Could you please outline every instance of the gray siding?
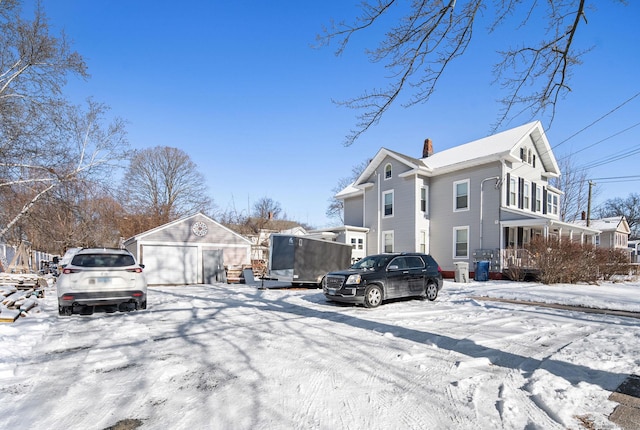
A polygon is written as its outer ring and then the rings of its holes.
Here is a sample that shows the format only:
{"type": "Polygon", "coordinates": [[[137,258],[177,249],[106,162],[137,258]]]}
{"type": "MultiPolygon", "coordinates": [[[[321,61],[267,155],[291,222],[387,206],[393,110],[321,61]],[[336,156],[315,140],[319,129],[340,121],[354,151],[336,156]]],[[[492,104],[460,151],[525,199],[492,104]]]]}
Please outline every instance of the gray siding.
{"type": "Polygon", "coordinates": [[[387,156],[379,166],[378,173],[374,173],[367,181],[374,185],[366,189],[365,200],[365,214],[364,227],[371,229],[367,238],[367,254],[383,252],[382,232],[393,231],[394,239],[394,251],[412,251],[416,249],[416,207],[419,203],[419,194],[416,198],[416,177],[403,178],[399,177],[400,174],[408,171],[409,167],[393,158],[387,156]],[[393,190],[393,216],[383,217],[384,194],[393,190]],[[385,166],[390,163],[392,167],[392,178],[384,179],[385,166]]]}
{"type": "Polygon", "coordinates": [[[363,226],[363,196],[356,196],[344,200],[344,225],[356,226],[360,227],[363,226]]]}
{"type": "Polygon", "coordinates": [[[205,217],[201,216],[194,216],[194,217],[186,219],[173,225],[169,228],[161,228],[144,236],[144,242],[180,243],[184,242],[195,243],[219,243],[245,245],[248,243],[242,237],[205,217]],[[202,236],[196,236],[192,231],[193,224],[200,221],[205,223],[208,228],[206,235],[202,236]]]}
{"type": "MultiPolygon", "coordinates": [[[[430,251],[445,272],[455,270],[454,262],[468,262],[471,269],[473,262],[473,252],[480,247],[480,204],[481,184],[484,179],[494,177],[501,177],[501,163],[497,162],[474,169],[467,169],[431,178],[431,202],[430,206],[431,230],[431,242],[430,251]],[[469,227],[469,252],[467,258],[454,258],[454,227],[469,227]],[[469,210],[454,212],[454,183],[469,179],[469,210]]],[[[487,180],[483,188],[483,239],[482,248],[487,249],[499,248],[499,241],[499,212],[501,193],[501,189],[495,189],[495,180],[487,180]]]]}

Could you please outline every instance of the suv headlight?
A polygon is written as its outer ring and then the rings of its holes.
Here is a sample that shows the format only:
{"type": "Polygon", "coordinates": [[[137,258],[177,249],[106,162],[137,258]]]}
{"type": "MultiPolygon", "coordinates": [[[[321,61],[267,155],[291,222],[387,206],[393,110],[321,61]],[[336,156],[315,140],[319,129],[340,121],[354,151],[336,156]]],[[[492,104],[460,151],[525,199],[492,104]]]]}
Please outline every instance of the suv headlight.
{"type": "Polygon", "coordinates": [[[360,274],[353,274],[349,276],[346,281],[345,284],[360,284],[361,282],[361,278],[360,274]]]}

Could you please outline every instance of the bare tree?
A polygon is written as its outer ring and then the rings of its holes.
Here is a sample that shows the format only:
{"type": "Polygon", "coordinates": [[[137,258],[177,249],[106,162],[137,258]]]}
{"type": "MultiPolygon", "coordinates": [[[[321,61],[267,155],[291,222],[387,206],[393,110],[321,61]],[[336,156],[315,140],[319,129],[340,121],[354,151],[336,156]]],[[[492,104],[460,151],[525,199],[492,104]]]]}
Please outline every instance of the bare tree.
{"type": "Polygon", "coordinates": [[[369,160],[365,160],[359,164],[352,167],[351,176],[340,178],[336,186],[332,190],[332,197],[329,201],[329,205],[325,213],[327,217],[338,220],[342,223],[344,223],[344,208],[343,201],[336,198],[335,195],[354,182],[362,173],[369,164],[369,160]]]}
{"type": "MultiPolygon", "coordinates": [[[[564,192],[560,204],[560,220],[567,222],[571,222],[581,218],[582,212],[587,212],[588,208],[588,191],[589,183],[587,170],[578,168],[573,164],[573,160],[570,156],[558,160],[559,169],[562,173],[561,177],[551,179],[549,184],[564,192]]],[[[597,196],[598,190],[592,190],[592,202],[597,196]]]]}
{"type": "Polygon", "coordinates": [[[631,238],[640,238],[640,194],[636,193],[631,193],[626,199],[620,198],[615,198],[607,200],[598,208],[597,212],[599,217],[625,216],[631,230],[631,238]]]}
{"type": "Polygon", "coordinates": [[[45,151],[57,143],[49,141],[46,137],[58,124],[59,110],[66,105],[62,97],[62,90],[69,75],[88,77],[85,64],[81,56],[70,48],[63,33],[59,38],[51,35],[46,17],[38,2],[32,21],[23,20],[18,1],[1,1],[0,6],[0,87],[0,156],[4,158],[21,158],[25,153],[36,154],[40,151],[45,151]]]}
{"type": "Polygon", "coordinates": [[[255,202],[253,206],[253,216],[257,218],[266,219],[278,219],[282,211],[281,207],[279,202],[275,201],[271,198],[267,197],[262,197],[255,202]]]}
{"type": "MultiPolygon", "coordinates": [[[[126,156],[126,144],[123,121],[116,119],[107,125],[104,118],[107,107],[89,100],[86,108],[70,105],[63,97],[63,88],[69,76],[88,77],[84,61],[79,54],[71,50],[63,33],[59,37],[51,34],[45,14],[37,2],[32,20],[23,20],[19,0],[0,1],[0,114],[0,196],[3,210],[0,216],[0,236],[5,236],[15,226],[16,230],[12,236],[15,240],[22,240],[22,231],[29,226],[20,220],[29,214],[37,204],[41,204],[58,188],[66,184],[98,179],[106,166],[126,156]]],[[[24,221],[36,222],[31,216],[24,221]]]]}
{"type": "Polygon", "coordinates": [[[141,216],[148,221],[143,226],[145,230],[196,212],[206,212],[210,210],[212,204],[203,175],[198,171],[196,166],[187,153],[177,148],[162,146],[137,151],[133,157],[123,180],[123,192],[122,199],[128,216],[141,216]]]}
{"type": "MultiPolygon", "coordinates": [[[[396,19],[397,23],[386,30],[386,37],[377,48],[366,51],[373,62],[384,62],[391,75],[389,87],[368,91],[357,97],[336,103],[344,106],[361,110],[356,127],[347,137],[345,144],[350,145],[363,133],[377,123],[402,92],[411,91],[411,96],[405,106],[426,102],[433,93],[446,68],[457,58],[463,55],[469,46],[477,23],[488,10],[492,19],[487,31],[492,32],[520,16],[524,17],[518,26],[518,33],[527,35],[517,47],[507,47],[499,53],[503,58],[494,68],[495,79],[509,94],[501,100],[504,109],[497,118],[496,129],[510,116],[517,107],[529,112],[532,117],[551,109],[551,121],[557,101],[570,91],[569,82],[573,68],[581,63],[583,52],[575,48],[575,38],[582,25],[587,23],[585,11],[585,0],[555,0],[544,2],[530,2],[502,0],[491,2],[487,0],[448,1],[434,0],[403,2],[396,0],[377,0],[373,2],[365,0],[361,4],[362,14],[351,24],[343,22],[334,23],[318,38],[322,45],[336,40],[338,44],[336,54],[341,55],[355,33],[370,31],[376,25],[385,26],[385,19],[396,19]],[[546,22],[542,24],[533,19],[542,13],[546,22]],[[407,12],[397,10],[404,6],[408,8],[407,12]]],[[[625,0],[616,0],[624,5],[625,0]]]]}
{"type": "Polygon", "coordinates": [[[117,119],[105,125],[106,106],[88,100],[87,110],[74,106],[59,105],[56,115],[50,116],[56,121],[53,128],[44,130],[32,138],[37,139],[34,147],[22,149],[0,159],[0,189],[10,190],[0,196],[16,195],[20,197],[21,206],[12,205],[13,212],[3,212],[0,217],[4,226],[0,231],[0,237],[6,235],[8,231],[33,209],[36,204],[46,202],[46,197],[58,188],[70,183],[84,184],[103,181],[111,176],[128,153],[128,144],[125,137],[124,121],[117,119]],[[43,141],[43,149],[36,144],[43,141]]]}
{"type": "Polygon", "coordinates": [[[32,244],[34,248],[55,254],[62,254],[68,247],[85,246],[98,246],[115,247],[120,245],[122,216],[123,211],[121,205],[100,184],[89,182],[68,182],[61,185],[51,192],[38,204],[17,224],[32,244]]]}

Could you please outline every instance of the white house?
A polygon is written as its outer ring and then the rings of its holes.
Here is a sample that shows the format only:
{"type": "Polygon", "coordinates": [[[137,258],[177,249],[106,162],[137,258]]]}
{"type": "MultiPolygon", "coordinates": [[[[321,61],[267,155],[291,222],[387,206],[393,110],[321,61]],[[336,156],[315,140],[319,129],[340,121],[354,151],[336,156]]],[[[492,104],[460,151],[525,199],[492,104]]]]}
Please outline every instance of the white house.
{"type": "Polygon", "coordinates": [[[384,148],[380,149],[359,177],[335,196],[344,202],[344,231],[362,235],[366,254],[397,251],[414,251],[430,253],[436,258],[446,276],[453,276],[457,262],[468,263],[472,269],[477,260],[489,260],[491,274],[499,274],[511,263],[523,257],[525,245],[536,236],[549,237],[593,243],[599,231],[594,228],[561,222],[559,218],[561,192],[549,184],[549,180],[559,176],[561,172],[539,120],[497,134],[439,152],[435,151],[429,138],[425,141],[421,158],[415,158],[384,148]]]}

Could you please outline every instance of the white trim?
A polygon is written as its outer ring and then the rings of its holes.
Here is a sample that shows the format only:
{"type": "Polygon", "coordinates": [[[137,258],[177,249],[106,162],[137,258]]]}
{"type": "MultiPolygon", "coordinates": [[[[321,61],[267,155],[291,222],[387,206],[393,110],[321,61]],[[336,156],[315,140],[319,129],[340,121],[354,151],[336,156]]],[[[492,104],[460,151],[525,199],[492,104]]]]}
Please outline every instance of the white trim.
{"type": "Polygon", "coordinates": [[[466,179],[453,182],[453,212],[458,212],[469,211],[471,203],[470,201],[471,197],[470,188],[470,179],[466,179]],[[457,186],[462,183],[466,184],[467,192],[466,196],[467,198],[467,206],[463,208],[457,208],[457,186]]]}
{"type": "Polygon", "coordinates": [[[419,186],[419,212],[423,213],[425,217],[429,215],[429,186],[427,185],[421,185],[423,186],[419,186]],[[425,196],[425,209],[423,212],[422,207],[422,190],[424,190],[425,196]]]}
{"type": "Polygon", "coordinates": [[[383,169],[384,179],[385,180],[387,180],[392,179],[393,175],[393,167],[391,163],[386,163],[383,169]],[[389,175],[387,178],[387,168],[389,168],[389,175]]]}
{"type": "Polygon", "coordinates": [[[522,192],[523,198],[523,210],[531,211],[531,182],[527,180],[523,180],[523,188],[522,192]]]}
{"type": "Polygon", "coordinates": [[[395,243],[394,230],[387,230],[382,232],[382,252],[394,252],[395,248],[395,243]],[[386,245],[385,240],[388,233],[391,237],[391,250],[389,251],[386,250],[386,245]]]}
{"type": "Polygon", "coordinates": [[[452,248],[453,252],[453,259],[469,259],[469,246],[470,234],[470,230],[469,226],[458,226],[453,228],[453,244],[452,248]],[[457,253],[457,232],[462,230],[466,230],[467,234],[466,251],[466,256],[460,256],[456,255],[457,253]]]}
{"type": "Polygon", "coordinates": [[[381,204],[382,204],[381,210],[382,218],[391,218],[394,216],[395,212],[395,194],[393,189],[385,191],[382,192],[382,200],[381,204]],[[386,197],[387,195],[391,195],[391,214],[389,215],[386,214],[386,197]]]}

